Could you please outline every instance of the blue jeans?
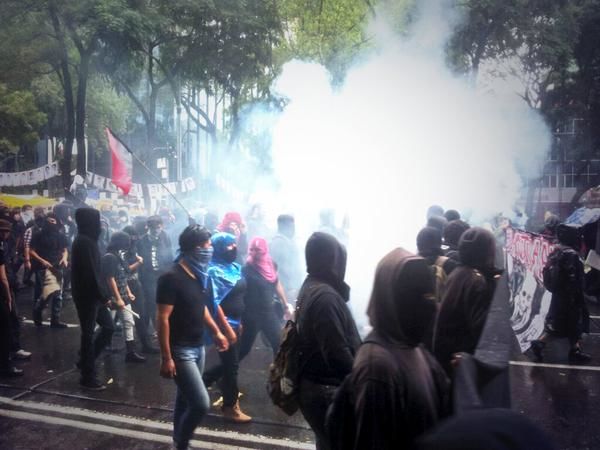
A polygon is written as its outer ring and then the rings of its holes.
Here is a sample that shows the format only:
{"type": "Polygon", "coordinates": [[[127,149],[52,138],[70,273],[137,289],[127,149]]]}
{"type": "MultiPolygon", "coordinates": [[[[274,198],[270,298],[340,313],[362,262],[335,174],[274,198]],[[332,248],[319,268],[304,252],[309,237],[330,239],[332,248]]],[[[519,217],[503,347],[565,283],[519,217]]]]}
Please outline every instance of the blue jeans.
{"type": "Polygon", "coordinates": [[[203,346],[194,347],[172,346],[171,350],[177,373],[175,380],[177,387],[177,393],[175,405],[173,439],[177,448],[187,448],[189,441],[192,437],[195,429],[209,410],[209,396],[202,379],[202,374],[204,366],[205,351],[203,346]]]}

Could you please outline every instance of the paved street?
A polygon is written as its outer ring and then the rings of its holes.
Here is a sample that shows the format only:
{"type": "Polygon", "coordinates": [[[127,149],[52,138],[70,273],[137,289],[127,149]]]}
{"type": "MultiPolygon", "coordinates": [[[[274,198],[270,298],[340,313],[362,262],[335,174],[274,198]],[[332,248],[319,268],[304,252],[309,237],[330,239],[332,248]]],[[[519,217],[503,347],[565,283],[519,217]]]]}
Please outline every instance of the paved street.
{"type": "MultiPolygon", "coordinates": [[[[32,361],[17,364],[27,372],[21,379],[0,379],[0,449],[170,449],[171,414],[174,396],[174,382],[158,377],[159,356],[153,354],[145,364],[125,364],[122,335],[116,335],[113,344],[117,350],[105,353],[100,360],[100,376],[109,382],[107,390],[98,393],[81,390],[78,384],[79,375],[74,366],[78,349],[79,331],[73,305],[68,301],[62,318],[73,326],[65,330],[55,330],[48,327],[37,328],[27,320],[23,323],[22,332],[23,347],[34,352],[32,361]]],[[[553,437],[559,449],[600,449],[599,410],[596,404],[600,391],[600,335],[591,334],[586,349],[592,353],[596,366],[574,367],[566,364],[566,349],[561,341],[551,345],[548,351],[545,365],[532,364],[527,357],[516,358],[511,367],[511,376],[513,408],[536,421],[553,437]]],[[[264,387],[270,354],[259,339],[253,353],[242,363],[240,372],[241,402],[244,411],[253,416],[254,421],[247,425],[234,425],[223,423],[216,406],[196,434],[194,448],[314,449],[312,434],[299,414],[289,417],[271,405],[264,387]]],[[[19,298],[20,315],[30,320],[30,291],[21,291],[19,298]]],[[[217,355],[209,351],[207,363],[212,365],[217,355]]],[[[600,327],[592,323],[593,333],[600,333],[600,327]]],[[[218,392],[211,391],[212,401],[217,400],[218,392]]]]}

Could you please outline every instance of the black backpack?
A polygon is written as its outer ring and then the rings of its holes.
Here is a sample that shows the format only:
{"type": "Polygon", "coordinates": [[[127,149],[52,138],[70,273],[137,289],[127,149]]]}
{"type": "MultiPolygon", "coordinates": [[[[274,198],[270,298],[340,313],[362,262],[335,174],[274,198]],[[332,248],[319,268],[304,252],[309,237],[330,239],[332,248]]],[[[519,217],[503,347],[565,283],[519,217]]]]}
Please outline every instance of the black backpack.
{"type": "Polygon", "coordinates": [[[562,284],[561,261],[564,249],[557,247],[549,256],[542,271],[543,281],[544,286],[549,292],[554,293],[558,292],[562,284]]]}
{"type": "Polygon", "coordinates": [[[287,414],[291,416],[299,409],[298,398],[298,389],[300,370],[300,339],[296,324],[293,320],[288,320],[282,332],[282,337],[279,349],[273,363],[270,365],[267,384],[267,391],[273,403],[280,408],[287,414]]]}
{"type": "MultiPolygon", "coordinates": [[[[298,324],[301,308],[300,298],[297,302],[295,314],[295,320],[288,320],[283,329],[280,345],[279,349],[272,364],[270,364],[266,388],[272,402],[290,416],[294,414],[299,408],[298,400],[300,376],[305,365],[314,351],[310,354],[307,353],[298,329],[298,324]]],[[[300,297],[302,297],[302,291],[300,297]]]]}

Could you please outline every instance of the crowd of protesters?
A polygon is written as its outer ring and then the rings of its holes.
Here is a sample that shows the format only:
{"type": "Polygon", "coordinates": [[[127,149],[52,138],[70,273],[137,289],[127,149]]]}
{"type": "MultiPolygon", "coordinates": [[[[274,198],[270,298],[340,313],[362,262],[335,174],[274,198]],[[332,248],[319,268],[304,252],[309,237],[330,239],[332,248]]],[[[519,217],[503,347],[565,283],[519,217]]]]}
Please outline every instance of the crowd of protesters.
{"type": "MultiPolygon", "coordinates": [[[[160,375],[174,379],[177,386],[173,437],[176,448],[187,448],[194,430],[210,408],[207,388],[216,383],[222,394],[222,417],[234,423],[245,423],[253,420],[239,406],[238,365],[251,350],[259,333],[276,356],[284,320],[294,318],[304,350],[298,387],[298,406],[316,436],[317,449],[341,448],[451,448],[465,422],[455,418],[432,434],[437,424],[451,415],[453,373],[462,353],[474,354],[481,336],[503,267],[497,236],[489,228],[470,226],[457,211],[430,207],[424,228],[416,236],[417,255],[399,247],[385,256],[377,267],[367,314],[372,330],[362,339],[348,307],[349,287],[345,282],[347,232],[336,227],[330,210],[322,211],[320,230],[311,235],[305,246],[306,276],[295,236],[295,217],[284,213],[277,219],[277,231],[269,241],[259,208],[253,208],[246,224],[238,212],[227,212],[221,221],[214,214],[205,214],[202,225],[191,223],[177,236],[171,213],[130,219],[124,211],[106,218],[98,210],[62,202],[50,212],[27,205],[17,209],[0,208],[0,352],[0,376],[19,376],[24,373],[14,362],[32,357],[20,345],[16,293],[23,285],[32,285],[32,315],[35,326],[44,326],[45,308],[50,305],[49,327],[59,330],[68,327],[61,319],[63,299],[73,298],[81,326],[81,344],[77,362],[81,387],[98,391],[107,388],[96,374],[96,358],[110,345],[116,328],[123,329],[126,363],[145,363],[147,354],[161,353],[160,375]],[[219,352],[219,363],[204,371],[205,345],[214,344],[219,352]]],[[[551,216],[541,234],[558,241],[562,286],[554,292],[544,334],[532,343],[533,355],[539,360],[550,337],[566,337],[571,342],[569,361],[581,363],[591,359],[581,348],[581,335],[585,331],[584,276],[579,253],[580,235],[551,216]]],[[[498,417],[498,423],[517,423],[529,432],[530,442],[544,442],[544,448],[551,448],[529,422],[504,412],[485,412],[498,417]]],[[[516,436],[514,448],[527,448],[527,436],[516,436]]]]}

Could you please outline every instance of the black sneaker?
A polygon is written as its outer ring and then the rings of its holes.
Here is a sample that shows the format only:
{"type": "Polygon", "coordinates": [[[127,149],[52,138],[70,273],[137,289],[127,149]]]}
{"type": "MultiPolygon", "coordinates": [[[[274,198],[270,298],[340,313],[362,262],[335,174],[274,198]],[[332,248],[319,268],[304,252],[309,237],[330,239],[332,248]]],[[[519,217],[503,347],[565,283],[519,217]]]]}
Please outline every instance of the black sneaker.
{"type": "Polygon", "coordinates": [[[36,308],[33,309],[33,313],[32,315],[35,326],[40,327],[43,325],[42,320],[42,316],[41,311],[40,311],[36,308]]]}
{"type": "Polygon", "coordinates": [[[128,352],[126,355],[125,361],[128,362],[142,363],[146,361],[145,357],[135,352],[128,352]]]}
{"type": "Polygon", "coordinates": [[[80,383],[81,387],[85,389],[96,391],[101,391],[106,389],[106,386],[97,379],[95,377],[94,379],[88,380],[81,380],[80,383]]]}
{"type": "Polygon", "coordinates": [[[590,354],[584,353],[581,349],[577,348],[575,349],[571,349],[568,356],[570,364],[578,363],[581,364],[590,362],[592,358],[590,354]]]}

